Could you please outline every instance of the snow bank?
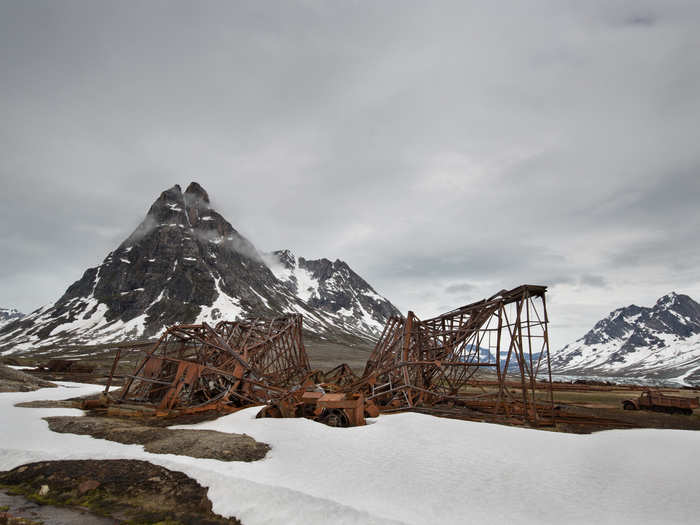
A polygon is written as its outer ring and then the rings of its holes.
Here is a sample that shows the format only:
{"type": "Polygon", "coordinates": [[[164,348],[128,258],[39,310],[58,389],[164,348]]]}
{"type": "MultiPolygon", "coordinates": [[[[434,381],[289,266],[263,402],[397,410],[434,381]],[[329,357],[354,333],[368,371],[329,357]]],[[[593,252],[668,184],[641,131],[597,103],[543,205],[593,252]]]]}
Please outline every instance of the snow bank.
{"type": "Polygon", "coordinates": [[[306,420],[254,419],[257,409],[247,409],[215,421],[179,428],[201,428],[248,434],[273,446],[266,459],[251,464],[145,453],[139,445],[123,445],[89,437],[51,433],[41,416],[79,414],[77,410],[15,408],[13,403],[35,399],[57,399],[94,392],[101,387],[61,383],[61,388],[25,393],[0,394],[0,468],[7,469],[28,461],[62,458],[140,458],[176,470],[181,470],[208,487],[215,512],[239,517],[246,525],[286,523],[313,524],[424,523],[695,523],[700,507],[693,481],[700,470],[700,433],[671,430],[639,430],[611,431],[585,436],[563,434],[436,418],[417,414],[399,414],[377,418],[364,428],[336,429],[306,420]]]}

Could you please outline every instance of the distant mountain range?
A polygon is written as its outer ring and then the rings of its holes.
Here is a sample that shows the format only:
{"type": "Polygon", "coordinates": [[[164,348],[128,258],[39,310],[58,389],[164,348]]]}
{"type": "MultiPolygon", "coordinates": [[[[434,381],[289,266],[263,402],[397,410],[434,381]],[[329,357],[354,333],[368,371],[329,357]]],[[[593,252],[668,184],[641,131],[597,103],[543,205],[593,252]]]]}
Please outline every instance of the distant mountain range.
{"type": "Polygon", "coordinates": [[[178,185],[165,191],[157,198],[136,230],[105,258],[99,266],[87,269],[79,280],[72,284],[58,300],[25,316],[11,319],[0,328],[0,351],[10,353],[45,345],[94,344],[156,337],[166,326],[178,323],[216,322],[225,319],[277,316],[294,312],[304,314],[304,325],[307,330],[328,338],[359,338],[370,342],[379,336],[389,316],[400,314],[397,308],[377,292],[343,261],[326,259],[308,260],[284,250],[268,254],[261,253],[220,214],[211,207],[208,193],[194,181],[183,193],[178,185]]]}
{"type": "Polygon", "coordinates": [[[671,293],[660,298],[652,308],[632,305],[615,310],[599,322],[581,338],[558,351],[552,357],[552,368],[554,373],[566,375],[635,378],[639,379],[671,381],[687,384],[700,384],[700,305],[687,295],[671,293]]]}
{"type": "Polygon", "coordinates": [[[21,318],[25,315],[24,314],[15,309],[4,308],[0,307],[0,328],[5,325],[11,322],[21,318]]]}
{"type": "Polygon", "coordinates": [[[290,250],[283,250],[267,254],[264,258],[274,275],[293,294],[304,302],[307,307],[332,315],[335,324],[353,333],[358,332],[373,338],[380,335],[389,317],[401,314],[398,309],[376,291],[344,262],[337,259],[333,262],[327,259],[307,260],[302,257],[296,257],[290,250]]]}
{"type": "MultiPolygon", "coordinates": [[[[500,352],[500,369],[504,370],[508,360],[508,371],[520,370],[515,350],[511,355],[509,362],[508,359],[508,349],[506,348],[500,352]]],[[[464,362],[496,363],[496,355],[488,348],[480,346],[478,360],[477,360],[475,355],[471,360],[461,359],[464,362]]],[[[535,366],[540,358],[540,352],[533,352],[532,355],[533,363],[535,366]]],[[[471,353],[473,350],[475,345],[469,344],[465,346],[465,350],[471,353]]],[[[541,369],[544,370],[544,364],[541,364],[541,369]]],[[[525,366],[529,366],[528,362],[525,366]]]]}

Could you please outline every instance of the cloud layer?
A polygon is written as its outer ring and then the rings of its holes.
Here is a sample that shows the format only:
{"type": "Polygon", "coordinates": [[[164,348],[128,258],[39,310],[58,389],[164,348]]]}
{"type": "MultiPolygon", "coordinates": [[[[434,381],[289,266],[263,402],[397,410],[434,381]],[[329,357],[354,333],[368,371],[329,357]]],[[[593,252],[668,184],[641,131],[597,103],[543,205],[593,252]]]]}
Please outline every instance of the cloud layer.
{"type": "Polygon", "coordinates": [[[700,151],[697,147],[700,104],[700,4],[665,0],[657,2],[418,2],[272,3],[190,2],[0,2],[0,174],[4,183],[0,201],[0,305],[28,310],[58,297],[67,285],[130,234],[161,190],[197,179],[208,191],[214,206],[263,251],[288,247],[306,257],[342,258],[398,306],[426,317],[525,282],[551,285],[552,344],[560,347],[615,307],[633,302],[648,304],[671,289],[700,297],[700,151]]]}

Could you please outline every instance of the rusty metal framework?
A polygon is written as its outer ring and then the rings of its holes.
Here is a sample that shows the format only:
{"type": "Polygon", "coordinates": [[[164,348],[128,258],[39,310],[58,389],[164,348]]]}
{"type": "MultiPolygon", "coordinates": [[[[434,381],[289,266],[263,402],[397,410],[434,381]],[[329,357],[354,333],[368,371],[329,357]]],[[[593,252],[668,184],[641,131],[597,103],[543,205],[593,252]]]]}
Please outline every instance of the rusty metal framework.
{"type": "Polygon", "coordinates": [[[554,417],[548,335],[548,322],[544,286],[523,285],[508,291],[504,290],[487,299],[467,305],[431,319],[419,320],[412,311],[405,318],[391,317],[367,363],[362,378],[354,388],[367,388],[366,398],[375,402],[381,410],[401,410],[439,405],[460,406],[536,425],[551,423],[554,417]]]}
{"type": "Polygon", "coordinates": [[[323,383],[327,389],[335,390],[351,388],[356,383],[358,378],[348,364],[343,363],[323,374],[323,383]]]}
{"type": "MultiPolygon", "coordinates": [[[[426,320],[420,320],[412,311],[405,317],[391,317],[359,377],[344,363],[325,373],[310,368],[302,337],[302,315],[290,315],[270,320],[222,321],[213,328],[207,324],[176,325],[166,330],[157,343],[150,348],[133,373],[128,375],[118,398],[109,398],[110,403],[147,407],[162,415],[210,410],[236,410],[244,406],[265,405],[260,417],[308,417],[331,424],[350,425],[363,424],[365,416],[374,417],[380,412],[416,410],[445,414],[450,410],[467,410],[488,415],[492,419],[539,426],[555,423],[551,376],[545,286],[523,285],[426,320]]],[[[107,395],[121,354],[118,351],[105,391],[107,395]]]]}
{"type": "MultiPolygon", "coordinates": [[[[126,382],[116,401],[120,403],[142,404],[154,407],[161,414],[175,411],[188,412],[213,409],[233,409],[243,406],[267,403],[276,398],[284,397],[289,389],[303,381],[310,372],[309,361],[303,344],[301,315],[291,315],[266,321],[260,320],[218,323],[214,329],[206,323],[191,325],[176,325],[166,330],[159,340],[148,351],[133,373],[125,376],[126,382]]],[[[120,355],[118,352],[104,394],[108,394],[120,355]]]]}

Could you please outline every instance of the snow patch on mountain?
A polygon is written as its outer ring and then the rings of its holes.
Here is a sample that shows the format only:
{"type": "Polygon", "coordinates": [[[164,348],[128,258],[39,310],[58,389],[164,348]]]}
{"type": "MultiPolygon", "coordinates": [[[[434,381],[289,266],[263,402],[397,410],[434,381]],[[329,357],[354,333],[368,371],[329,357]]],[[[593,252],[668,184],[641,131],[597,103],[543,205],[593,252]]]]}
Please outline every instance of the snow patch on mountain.
{"type": "Polygon", "coordinates": [[[308,260],[302,257],[298,257],[289,250],[282,250],[266,254],[262,257],[277,279],[281,282],[307,306],[321,312],[335,324],[339,324],[346,329],[359,332],[375,339],[380,335],[389,317],[401,315],[399,311],[384,297],[379,294],[363,279],[352,270],[344,261],[338,260],[332,262],[327,259],[308,260]]]}
{"type": "Polygon", "coordinates": [[[213,303],[209,306],[205,305],[201,307],[200,312],[196,320],[196,324],[200,324],[205,322],[213,326],[222,320],[234,320],[239,318],[243,312],[239,301],[225,293],[221,287],[221,278],[217,278],[215,284],[217,295],[213,303]]]}

